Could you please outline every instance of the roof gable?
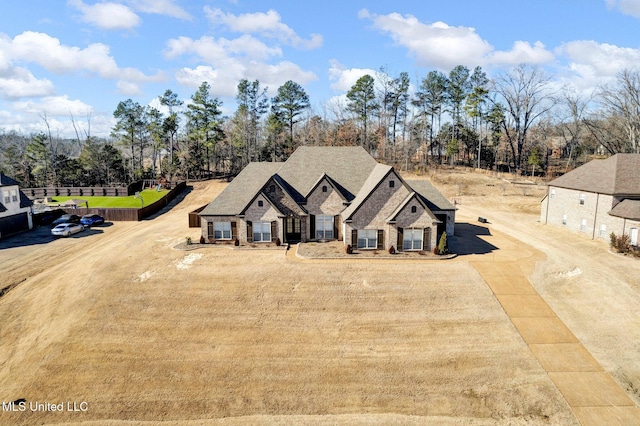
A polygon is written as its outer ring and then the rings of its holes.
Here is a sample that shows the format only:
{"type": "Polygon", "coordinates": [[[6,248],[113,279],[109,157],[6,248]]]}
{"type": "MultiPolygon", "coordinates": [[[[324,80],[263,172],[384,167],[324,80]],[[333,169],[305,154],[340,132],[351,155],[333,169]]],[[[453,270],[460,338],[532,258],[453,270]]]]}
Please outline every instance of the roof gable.
{"type": "Polygon", "coordinates": [[[283,163],[278,163],[254,162],[247,165],[212,202],[204,208],[200,214],[202,216],[210,215],[221,216],[236,215],[240,214],[262,188],[271,177],[276,173],[283,163]]]}
{"type": "MultiPolygon", "coordinates": [[[[348,192],[338,183],[325,173],[318,179],[316,183],[309,191],[306,195],[304,199],[308,199],[311,194],[318,188],[323,181],[327,181],[329,184],[341,198],[345,201],[351,201],[348,197],[348,192]]],[[[350,198],[353,199],[353,196],[350,198]]]]}
{"type": "Polygon", "coordinates": [[[414,199],[419,202],[419,203],[425,210],[427,214],[433,221],[438,223],[440,222],[430,210],[427,206],[422,198],[417,193],[412,191],[398,206],[394,212],[388,217],[386,221],[387,223],[394,222],[397,217],[410,202],[410,201],[414,199]]]}
{"type": "Polygon", "coordinates": [[[376,160],[362,147],[316,147],[304,146],[298,148],[283,165],[278,174],[301,194],[308,194],[318,182],[319,177],[325,174],[329,176],[342,187],[341,191],[347,199],[353,199],[366,181],[377,164],[376,160]]]}
{"type": "Polygon", "coordinates": [[[342,212],[342,217],[344,221],[351,219],[352,217],[360,207],[379,186],[386,177],[393,172],[402,183],[405,184],[401,177],[397,174],[391,166],[376,163],[376,166],[371,173],[350,205],[342,212]]]}
{"type": "Polygon", "coordinates": [[[245,214],[247,210],[251,207],[256,200],[256,199],[260,197],[264,198],[267,202],[276,212],[279,216],[284,216],[283,212],[279,210],[279,209],[262,190],[256,194],[242,211],[241,214],[245,214]]]}
{"type": "Polygon", "coordinates": [[[423,201],[431,211],[438,210],[456,210],[455,206],[449,202],[428,180],[407,180],[406,182],[411,188],[414,191],[423,198],[423,201]]]}
{"type": "Polygon", "coordinates": [[[627,196],[640,195],[640,154],[618,154],[603,160],[593,160],[549,182],[549,186],[554,186],[569,189],[612,195],[627,196]]]}

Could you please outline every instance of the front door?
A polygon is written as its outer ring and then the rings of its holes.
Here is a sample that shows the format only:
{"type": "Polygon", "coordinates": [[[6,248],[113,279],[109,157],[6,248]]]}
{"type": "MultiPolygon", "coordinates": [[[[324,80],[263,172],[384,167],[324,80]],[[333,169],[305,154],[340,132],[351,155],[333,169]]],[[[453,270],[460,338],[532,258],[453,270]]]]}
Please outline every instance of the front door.
{"type": "Polygon", "coordinates": [[[285,238],[285,242],[293,243],[297,243],[301,241],[301,222],[299,218],[292,217],[288,217],[284,219],[285,238]]]}

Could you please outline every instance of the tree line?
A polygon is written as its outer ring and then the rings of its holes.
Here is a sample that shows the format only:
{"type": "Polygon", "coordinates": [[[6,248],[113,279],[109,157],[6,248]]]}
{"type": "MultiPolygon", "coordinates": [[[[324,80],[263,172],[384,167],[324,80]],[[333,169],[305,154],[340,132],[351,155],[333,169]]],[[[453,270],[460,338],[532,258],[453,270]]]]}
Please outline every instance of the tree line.
{"type": "Polygon", "coordinates": [[[258,80],[241,80],[237,85],[235,113],[223,117],[221,101],[207,82],[203,82],[186,102],[170,89],[157,98],[163,110],[128,99],[118,103],[113,115],[116,121],[109,139],[97,139],[88,134],[65,142],[51,136],[47,116],[42,116],[48,131],[27,137],[11,132],[0,133],[0,170],[20,180],[25,186],[70,185],[80,186],[121,184],[145,178],[196,179],[218,173],[235,175],[251,161],[284,161],[299,145],[362,146],[378,160],[405,169],[447,163],[490,169],[505,169],[517,172],[544,172],[554,164],[565,171],[594,154],[611,155],[620,152],[640,153],[640,70],[624,70],[610,83],[585,96],[567,87],[558,87],[541,68],[523,65],[501,72],[491,79],[479,66],[472,70],[459,64],[447,73],[432,71],[413,83],[406,71],[391,77],[386,69],[360,77],[346,94],[343,102],[336,102],[314,109],[304,88],[293,80],[285,82],[270,99],[258,80]]]}

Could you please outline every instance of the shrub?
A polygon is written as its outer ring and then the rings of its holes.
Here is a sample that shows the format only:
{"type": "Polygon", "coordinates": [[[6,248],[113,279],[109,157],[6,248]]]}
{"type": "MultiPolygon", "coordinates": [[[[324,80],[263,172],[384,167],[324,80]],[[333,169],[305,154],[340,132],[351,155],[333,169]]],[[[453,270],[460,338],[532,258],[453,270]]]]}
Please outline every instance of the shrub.
{"type": "Polygon", "coordinates": [[[610,235],[610,246],[614,249],[619,253],[629,253],[631,249],[630,240],[630,236],[623,234],[619,236],[612,232],[610,235]]]}
{"type": "Polygon", "coordinates": [[[234,241],[234,246],[239,246],[240,244],[238,239],[237,237],[234,241]]]}
{"type": "Polygon", "coordinates": [[[345,251],[347,254],[351,254],[353,253],[353,249],[351,245],[349,244],[348,244],[345,249],[345,251]]]}
{"type": "Polygon", "coordinates": [[[184,239],[186,239],[186,243],[187,245],[191,245],[192,243],[192,238],[189,236],[188,236],[184,239]]]}
{"type": "Polygon", "coordinates": [[[199,242],[200,244],[204,244],[205,243],[205,239],[204,236],[201,235],[200,238],[199,242]]]}
{"type": "Polygon", "coordinates": [[[281,240],[278,238],[276,238],[275,243],[276,246],[280,246],[281,244],[281,240]]]}
{"type": "Polygon", "coordinates": [[[393,255],[397,252],[396,251],[394,247],[395,246],[390,246],[389,251],[388,249],[389,253],[389,254],[393,255]]]}
{"type": "Polygon", "coordinates": [[[434,255],[438,255],[440,254],[438,248],[439,247],[434,247],[433,252],[434,255]]]}
{"type": "Polygon", "coordinates": [[[442,255],[447,253],[448,252],[447,241],[447,235],[444,231],[440,239],[437,247],[438,251],[439,252],[437,253],[442,255]]]}

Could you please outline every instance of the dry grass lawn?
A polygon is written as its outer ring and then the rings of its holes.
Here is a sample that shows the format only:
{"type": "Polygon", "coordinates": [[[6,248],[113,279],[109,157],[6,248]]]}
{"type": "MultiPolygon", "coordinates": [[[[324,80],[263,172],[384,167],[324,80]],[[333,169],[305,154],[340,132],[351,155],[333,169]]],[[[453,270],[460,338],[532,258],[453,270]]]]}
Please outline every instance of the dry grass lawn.
{"type": "MultiPolygon", "coordinates": [[[[116,223],[101,232],[37,245],[1,246],[0,259],[3,283],[18,285],[0,300],[0,401],[23,399],[34,402],[88,402],[87,412],[0,412],[0,424],[153,424],[161,422],[189,424],[315,424],[356,423],[379,424],[578,424],[566,402],[517,332],[486,283],[468,261],[481,255],[462,256],[449,261],[298,261],[279,250],[253,251],[220,247],[186,251],[173,249],[188,235],[196,238],[199,231],[187,228],[187,213],[211,200],[224,186],[223,182],[200,183],[173,209],[153,219],[137,223],[116,223]]],[[[459,197],[462,218],[477,211],[462,211],[475,200],[469,195],[475,186],[509,200],[500,212],[531,211],[539,197],[489,175],[450,176],[433,179],[449,197],[459,197]]]]}

